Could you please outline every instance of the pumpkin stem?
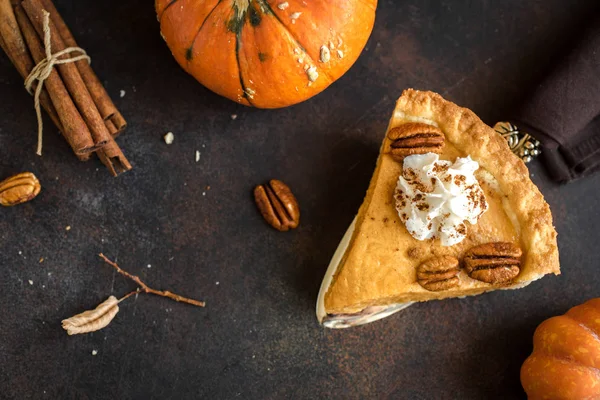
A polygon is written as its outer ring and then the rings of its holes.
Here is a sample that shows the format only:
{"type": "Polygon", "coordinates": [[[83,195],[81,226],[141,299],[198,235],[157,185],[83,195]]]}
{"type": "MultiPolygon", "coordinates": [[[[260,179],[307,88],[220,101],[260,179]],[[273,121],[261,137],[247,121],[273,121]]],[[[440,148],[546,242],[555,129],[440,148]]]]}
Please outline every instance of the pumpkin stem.
{"type": "Polygon", "coordinates": [[[233,7],[236,13],[236,19],[239,21],[243,18],[249,6],[250,0],[233,0],[233,7]]]}

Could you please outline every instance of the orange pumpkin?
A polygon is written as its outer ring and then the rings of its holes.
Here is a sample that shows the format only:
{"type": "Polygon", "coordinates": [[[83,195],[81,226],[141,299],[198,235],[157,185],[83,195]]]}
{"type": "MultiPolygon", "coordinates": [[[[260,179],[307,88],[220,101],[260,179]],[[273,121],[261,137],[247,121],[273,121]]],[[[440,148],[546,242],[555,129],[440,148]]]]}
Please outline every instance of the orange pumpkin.
{"type": "Polygon", "coordinates": [[[201,83],[214,92],[245,105],[266,108],[284,107],[301,102],[319,93],[349,70],[363,49],[373,28],[377,0],[156,0],[156,8],[162,34],[178,63],[201,83]]]}
{"type": "Polygon", "coordinates": [[[545,321],[536,329],[533,340],[534,344],[533,352],[526,360],[521,369],[521,382],[530,399],[551,399],[555,400],[580,399],[600,399],[600,341],[598,337],[600,333],[600,298],[595,298],[571,309],[564,315],[551,318],[545,321]]]}

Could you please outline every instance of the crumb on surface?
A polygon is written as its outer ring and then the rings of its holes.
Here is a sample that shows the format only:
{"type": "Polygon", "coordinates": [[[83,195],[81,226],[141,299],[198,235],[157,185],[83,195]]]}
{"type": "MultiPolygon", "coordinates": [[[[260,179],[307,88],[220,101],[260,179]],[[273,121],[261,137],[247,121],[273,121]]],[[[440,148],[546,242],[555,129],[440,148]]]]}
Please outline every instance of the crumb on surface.
{"type": "Polygon", "coordinates": [[[171,132],[167,132],[163,137],[164,140],[167,145],[169,145],[173,143],[174,139],[174,134],[171,132]]]}
{"type": "Polygon", "coordinates": [[[70,226],[66,226],[65,229],[66,231],[70,231],[71,230],[71,226],[69,225],[70,226]]]}
{"type": "Polygon", "coordinates": [[[98,350],[94,349],[93,349],[91,353],[93,356],[94,356],[98,354],[98,350]]]}
{"type": "Polygon", "coordinates": [[[151,264],[149,264],[148,263],[147,268],[151,268],[151,264]]]}
{"type": "Polygon", "coordinates": [[[196,150],[195,155],[195,161],[198,162],[199,162],[201,153],[199,152],[201,151],[196,150]]]}
{"type": "Polygon", "coordinates": [[[31,285],[33,285],[34,282],[32,280],[28,280],[28,283],[31,285]]]}
{"type": "Polygon", "coordinates": [[[238,114],[231,114],[231,118],[232,120],[236,120],[238,116],[236,115],[238,114]]]}
{"type": "Polygon", "coordinates": [[[125,96],[126,92],[125,90],[120,90],[120,98],[123,98],[125,96]]]}

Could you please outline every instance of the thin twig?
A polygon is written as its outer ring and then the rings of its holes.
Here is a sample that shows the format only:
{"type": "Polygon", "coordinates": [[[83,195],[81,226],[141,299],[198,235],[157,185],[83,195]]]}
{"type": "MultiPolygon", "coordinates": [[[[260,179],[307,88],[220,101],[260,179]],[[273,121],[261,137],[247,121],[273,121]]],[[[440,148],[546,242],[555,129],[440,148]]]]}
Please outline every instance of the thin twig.
{"type": "MultiPolygon", "coordinates": [[[[205,302],[199,301],[181,296],[173,293],[169,291],[160,291],[149,287],[137,276],[133,275],[122,269],[114,262],[110,260],[105,256],[101,253],[98,255],[108,264],[114,267],[119,273],[135,282],[140,286],[140,290],[147,293],[169,298],[178,302],[182,302],[196,306],[201,307],[205,307],[205,302]]],[[[136,292],[135,291],[125,296],[122,300],[136,292]]]]}
{"type": "Polygon", "coordinates": [[[119,298],[118,303],[122,302],[123,301],[131,296],[135,294],[137,294],[141,291],[138,289],[137,289],[133,291],[124,296],[120,299],[119,298]]]}

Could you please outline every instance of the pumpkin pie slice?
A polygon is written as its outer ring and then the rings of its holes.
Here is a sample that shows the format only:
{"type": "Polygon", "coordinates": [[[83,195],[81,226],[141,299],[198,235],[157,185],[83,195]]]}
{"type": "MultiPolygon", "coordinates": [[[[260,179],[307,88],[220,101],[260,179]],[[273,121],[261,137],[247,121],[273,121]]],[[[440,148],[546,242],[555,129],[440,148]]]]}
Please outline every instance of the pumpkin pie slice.
{"type": "Polygon", "coordinates": [[[322,284],[317,303],[317,318],[325,327],[342,328],[363,324],[386,317],[416,302],[475,295],[494,290],[521,288],[547,274],[560,274],[556,235],[549,206],[538,189],[530,179],[527,167],[509,148],[505,140],[471,111],[460,107],[434,93],[408,89],[398,100],[381,148],[375,171],[363,203],[333,257],[322,284]]]}

